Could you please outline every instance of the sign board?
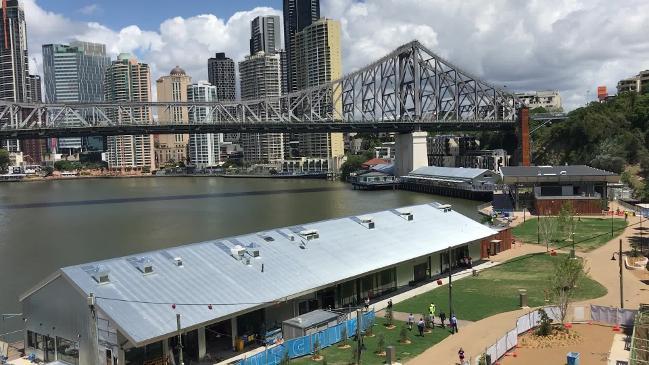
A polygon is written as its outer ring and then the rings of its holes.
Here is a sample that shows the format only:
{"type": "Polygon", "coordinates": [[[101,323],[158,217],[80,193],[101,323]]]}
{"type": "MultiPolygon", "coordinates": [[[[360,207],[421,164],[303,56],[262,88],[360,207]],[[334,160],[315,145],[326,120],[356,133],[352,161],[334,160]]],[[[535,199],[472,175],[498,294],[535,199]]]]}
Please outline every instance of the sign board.
{"type": "Polygon", "coordinates": [[[598,100],[600,100],[600,101],[605,99],[608,97],[607,88],[606,86],[598,86],[597,91],[598,100]]]}

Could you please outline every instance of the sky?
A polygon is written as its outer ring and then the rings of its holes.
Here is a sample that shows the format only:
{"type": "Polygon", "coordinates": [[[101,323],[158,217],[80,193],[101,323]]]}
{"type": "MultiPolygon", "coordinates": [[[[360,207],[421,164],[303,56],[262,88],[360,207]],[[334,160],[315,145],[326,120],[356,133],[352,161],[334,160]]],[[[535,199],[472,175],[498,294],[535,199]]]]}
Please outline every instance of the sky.
{"type": "MultiPolygon", "coordinates": [[[[437,54],[486,81],[511,91],[560,90],[566,111],[573,109],[595,98],[597,85],[606,85],[613,94],[618,80],[634,75],[649,66],[649,0],[488,0],[321,0],[321,15],[341,21],[343,36],[343,64],[345,73],[349,73],[383,56],[400,45],[416,39],[437,54]]],[[[207,79],[207,59],[217,52],[224,52],[236,61],[241,61],[248,54],[249,22],[258,15],[281,15],[281,0],[128,0],[23,0],[25,7],[31,70],[37,69],[42,76],[42,44],[65,43],[75,39],[105,43],[112,58],[121,52],[130,52],[151,66],[154,80],[170,71],[176,65],[182,66],[195,81],[207,79]]]]}

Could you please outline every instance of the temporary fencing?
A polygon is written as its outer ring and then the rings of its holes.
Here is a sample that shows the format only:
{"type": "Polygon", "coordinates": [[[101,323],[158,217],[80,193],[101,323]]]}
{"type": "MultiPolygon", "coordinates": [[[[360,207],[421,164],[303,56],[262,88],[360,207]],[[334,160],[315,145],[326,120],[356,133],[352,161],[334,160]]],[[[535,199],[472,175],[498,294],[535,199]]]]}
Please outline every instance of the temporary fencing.
{"type": "MultiPolygon", "coordinates": [[[[566,319],[572,322],[587,322],[591,321],[609,325],[633,326],[634,319],[638,310],[632,310],[609,307],[590,305],[590,310],[588,315],[586,312],[587,306],[571,306],[568,311],[566,319]]],[[[538,308],[519,317],[516,322],[516,327],[508,331],[493,344],[485,349],[485,354],[489,355],[493,363],[507,354],[507,353],[518,345],[518,336],[519,336],[535,328],[540,324],[541,316],[538,308]]],[[[559,307],[555,306],[548,306],[542,308],[553,322],[561,322],[561,313],[559,307]]]]}
{"type": "MultiPolygon", "coordinates": [[[[269,348],[262,352],[241,360],[238,365],[278,365],[287,354],[290,359],[301,357],[313,353],[316,340],[320,348],[325,348],[342,341],[343,328],[345,328],[348,338],[354,336],[357,330],[357,319],[353,318],[334,326],[313,334],[288,340],[278,345],[269,348]]],[[[375,311],[370,311],[363,314],[361,318],[361,329],[365,330],[375,322],[375,311]]]]}

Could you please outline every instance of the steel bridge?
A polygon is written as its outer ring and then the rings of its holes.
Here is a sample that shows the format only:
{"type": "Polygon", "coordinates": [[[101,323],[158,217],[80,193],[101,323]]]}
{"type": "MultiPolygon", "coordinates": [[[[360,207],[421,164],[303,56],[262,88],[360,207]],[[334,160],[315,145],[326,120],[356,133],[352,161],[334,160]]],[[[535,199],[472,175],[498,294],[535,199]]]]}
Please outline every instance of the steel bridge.
{"type": "Polygon", "coordinates": [[[517,110],[523,106],[517,97],[474,76],[433,53],[416,40],[402,46],[371,64],[332,82],[278,97],[228,102],[123,102],[32,104],[0,102],[0,138],[27,139],[31,138],[141,134],[213,133],[230,133],[234,132],[261,133],[287,132],[294,133],[327,132],[377,132],[384,131],[408,133],[414,131],[491,130],[514,128],[518,119],[517,110]],[[162,116],[185,114],[172,112],[187,108],[189,120],[166,120],[162,116]]]}

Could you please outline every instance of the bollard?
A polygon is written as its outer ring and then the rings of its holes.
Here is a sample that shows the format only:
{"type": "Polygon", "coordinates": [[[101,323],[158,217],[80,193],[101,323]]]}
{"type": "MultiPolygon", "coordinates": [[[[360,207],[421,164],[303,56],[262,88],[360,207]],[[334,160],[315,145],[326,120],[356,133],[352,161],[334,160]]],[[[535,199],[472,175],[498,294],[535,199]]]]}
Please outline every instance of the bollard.
{"type": "Polygon", "coordinates": [[[522,308],[527,307],[528,305],[527,291],[524,289],[519,289],[519,306],[522,308]]]}
{"type": "Polygon", "coordinates": [[[396,354],[394,346],[387,346],[386,349],[386,363],[389,365],[391,365],[396,363],[396,354]]]}

